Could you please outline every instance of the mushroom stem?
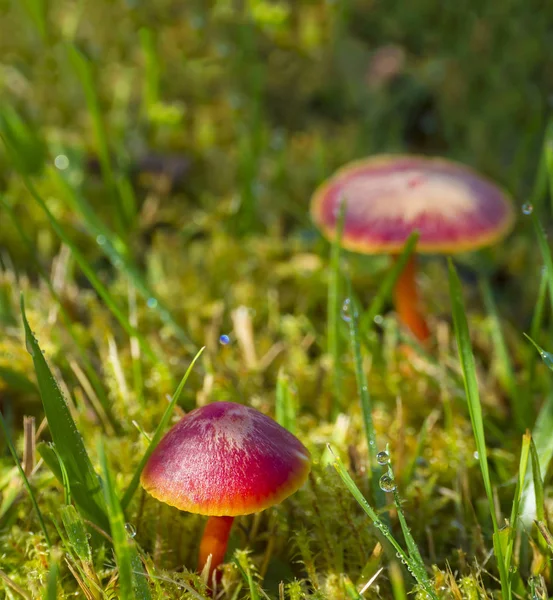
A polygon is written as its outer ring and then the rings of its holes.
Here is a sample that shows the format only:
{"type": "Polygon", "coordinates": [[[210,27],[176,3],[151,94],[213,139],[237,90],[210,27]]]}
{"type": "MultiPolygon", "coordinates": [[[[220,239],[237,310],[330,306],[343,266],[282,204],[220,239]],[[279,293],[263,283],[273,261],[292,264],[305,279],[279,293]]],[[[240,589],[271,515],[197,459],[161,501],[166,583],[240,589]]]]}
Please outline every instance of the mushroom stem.
{"type": "Polygon", "coordinates": [[[214,570],[222,563],[227,547],[230,531],[235,517],[223,516],[210,516],[207,522],[200,545],[198,566],[200,571],[202,571],[211,554],[211,563],[207,581],[211,581],[211,577],[214,570]]]}
{"type": "Polygon", "coordinates": [[[413,254],[409,259],[404,269],[397,280],[394,291],[394,302],[400,321],[407,326],[418,340],[422,342],[426,341],[430,335],[430,331],[420,308],[416,282],[416,276],[417,268],[413,254]]]}

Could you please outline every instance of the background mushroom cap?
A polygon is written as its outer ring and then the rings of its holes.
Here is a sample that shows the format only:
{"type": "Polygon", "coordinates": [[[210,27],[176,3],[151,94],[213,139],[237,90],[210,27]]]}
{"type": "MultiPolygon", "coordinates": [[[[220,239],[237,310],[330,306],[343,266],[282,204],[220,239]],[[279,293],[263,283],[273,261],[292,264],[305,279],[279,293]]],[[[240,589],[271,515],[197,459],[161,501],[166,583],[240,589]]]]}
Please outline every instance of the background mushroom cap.
{"type": "Polygon", "coordinates": [[[215,402],[190,412],[167,433],[151,455],[142,474],[141,481],[146,491],[159,500],[185,511],[213,516],[233,516],[257,512],[280,502],[293,493],[303,484],[310,470],[310,453],[297,438],[269,417],[252,408],[229,402],[215,402]]]}
{"type": "Polygon", "coordinates": [[[311,212],[313,220],[327,238],[333,240],[340,201],[346,201],[346,213],[342,245],[346,249],[366,254],[399,253],[411,233],[417,229],[420,235],[417,246],[417,253],[453,253],[471,250],[494,243],[509,232],[514,222],[514,209],[508,195],[493,183],[464,165],[442,159],[402,155],[385,155],[351,163],[342,168],[316,190],[311,202],[311,212]]]}

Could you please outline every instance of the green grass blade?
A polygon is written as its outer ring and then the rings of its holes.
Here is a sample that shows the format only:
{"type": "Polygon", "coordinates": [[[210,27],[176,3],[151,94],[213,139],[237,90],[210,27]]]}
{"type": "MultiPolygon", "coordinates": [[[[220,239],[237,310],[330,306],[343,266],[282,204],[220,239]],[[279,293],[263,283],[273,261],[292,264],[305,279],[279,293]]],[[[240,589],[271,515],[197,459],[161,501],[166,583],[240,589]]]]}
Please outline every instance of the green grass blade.
{"type": "Polygon", "coordinates": [[[486,309],[491,321],[491,337],[494,350],[494,354],[497,358],[499,366],[499,379],[509,398],[512,412],[516,426],[522,432],[528,427],[532,419],[531,409],[531,405],[521,402],[521,398],[516,380],[512,363],[508,349],[503,335],[501,322],[491,287],[488,279],[484,277],[480,281],[480,287],[486,309]]]}
{"type": "Polygon", "coordinates": [[[553,119],[550,119],[547,125],[544,138],[543,153],[545,171],[547,175],[547,180],[550,193],[550,208],[553,215],[553,119]]]}
{"type": "Polygon", "coordinates": [[[500,542],[498,523],[494,503],[492,486],[489,471],[482,410],[480,400],[474,360],[460,281],[452,261],[449,258],[449,283],[455,334],[462,370],[468,407],[484,485],[494,532],[493,536],[495,554],[500,576],[502,592],[506,600],[511,598],[511,591],[509,579],[500,542]]]}
{"type": "MultiPolygon", "coordinates": [[[[541,473],[546,473],[553,457],[553,437],[550,432],[553,431],[553,392],[549,392],[540,410],[533,429],[532,436],[532,445],[538,458],[538,461],[541,473]]],[[[529,527],[536,518],[538,507],[536,501],[536,495],[535,484],[533,478],[527,477],[525,483],[522,502],[523,506],[522,511],[521,520],[525,527],[529,527]]],[[[534,345],[542,359],[549,369],[553,371],[553,354],[547,352],[542,348],[529,336],[525,334],[528,340],[534,345]]]]}
{"type": "Polygon", "coordinates": [[[144,27],[139,30],[140,43],[144,59],[144,82],[143,93],[144,111],[147,116],[150,112],[151,108],[155,106],[159,101],[160,65],[156,49],[156,40],[153,31],[148,28],[144,27]]]}
{"type": "Polygon", "coordinates": [[[61,517],[66,532],[73,551],[78,556],[81,561],[92,562],[92,554],[87,535],[86,527],[81,517],[73,505],[66,505],[60,509],[61,517]]]}
{"type": "MultiPolygon", "coordinates": [[[[45,202],[38,193],[30,180],[25,174],[21,173],[24,182],[31,195],[43,211],[48,219],[55,232],[63,243],[70,248],[77,263],[91,284],[121,325],[130,336],[136,337],[145,353],[153,360],[157,362],[158,358],[145,337],[133,327],[123,312],[118,306],[107,288],[101,282],[97,276],[94,269],[79,250],[66,233],[64,229],[48,208],[45,202]]],[[[11,147],[7,146],[10,151],[11,147]]]]}
{"type": "Polygon", "coordinates": [[[30,483],[24,471],[18,458],[16,450],[10,437],[8,429],[1,413],[0,414],[0,423],[6,442],[19,472],[23,480],[25,486],[28,492],[34,509],[36,513],[46,541],[49,548],[53,547],[43,518],[30,483]]]}
{"type": "Polygon", "coordinates": [[[54,560],[51,561],[46,586],[43,591],[42,600],[58,600],[57,588],[57,584],[59,571],[58,563],[54,560]]]}
{"type": "Polygon", "coordinates": [[[276,421],[285,428],[292,433],[296,433],[296,425],[298,408],[297,403],[297,397],[289,377],[280,369],[278,374],[276,388],[275,413],[276,421]]]}
{"type": "Polygon", "coordinates": [[[108,259],[114,268],[126,276],[151,309],[156,312],[164,323],[169,325],[181,343],[185,345],[187,350],[191,351],[194,346],[182,327],[177,322],[167,307],[159,299],[151,288],[146,279],[129,254],[128,248],[124,241],[110,230],[97,216],[95,210],[82,195],[77,192],[62,173],[54,169],[49,169],[48,173],[61,192],[69,207],[83,218],[84,225],[89,234],[97,243],[99,248],[108,259]]]}
{"type": "MultiPolygon", "coordinates": [[[[545,305],[547,297],[548,283],[548,272],[542,271],[536,304],[534,308],[530,330],[530,338],[533,340],[537,339],[539,334],[542,329],[545,312],[545,305]]],[[[523,402],[530,404],[531,400],[536,371],[537,357],[535,353],[529,353],[525,370],[527,378],[524,388],[524,393],[523,402]]]]}
{"type": "Polygon", "coordinates": [[[553,259],[551,253],[545,234],[536,214],[532,212],[531,216],[538,244],[547,276],[547,280],[551,312],[553,313],[553,259]]]}
{"type": "Polygon", "coordinates": [[[381,313],[386,303],[390,297],[397,281],[414,251],[419,238],[419,232],[413,232],[409,237],[397,259],[386,274],[374,298],[369,307],[361,317],[359,327],[360,331],[365,334],[373,324],[376,316],[381,313]]]}
{"type": "Polygon", "coordinates": [[[387,477],[394,483],[392,492],[398,517],[407,548],[409,556],[412,562],[411,566],[416,577],[417,581],[421,582],[427,592],[433,597],[436,597],[419,550],[408,525],[404,513],[401,499],[395,481],[395,476],[392,467],[391,462],[388,462],[387,469],[387,477]]]}
{"type": "Polygon", "coordinates": [[[531,443],[532,442],[530,434],[526,433],[523,437],[517,480],[509,524],[509,535],[505,559],[506,569],[511,573],[511,566],[515,544],[519,521],[521,503],[526,476],[531,443]]]}
{"type": "Polygon", "coordinates": [[[342,580],[343,586],[347,596],[351,600],[364,600],[363,596],[359,593],[357,589],[351,580],[347,575],[342,575],[342,580]]]}
{"type": "Polygon", "coordinates": [[[39,34],[43,42],[46,42],[48,37],[47,18],[47,5],[46,0],[22,0],[21,3],[39,34]]]}
{"type": "Polygon", "coordinates": [[[99,443],[98,451],[99,461],[102,469],[104,494],[110,523],[115,555],[119,573],[119,597],[123,600],[147,600],[151,598],[148,583],[137,552],[136,545],[127,532],[125,525],[125,520],[108,463],[103,443],[99,443]]]}
{"type": "Polygon", "coordinates": [[[341,313],[341,304],[340,300],[341,284],[340,260],[341,254],[341,240],[345,221],[346,209],[346,203],[341,201],[335,227],[335,236],[331,248],[330,271],[328,293],[327,322],[327,333],[328,353],[332,360],[334,396],[330,413],[332,417],[336,417],[340,409],[342,372],[340,334],[339,321],[341,313]]]}
{"type": "Polygon", "coordinates": [[[536,525],[551,553],[553,553],[553,534],[549,530],[545,522],[540,521],[536,520],[536,525]]]}
{"type": "Polygon", "coordinates": [[[376,436],[372,416],[372,403],[366,374],[363,363],[358,323],[358,307],[350,291],[349,295],[344,304],[343,318],[347,321],[349,327],[350,342],[353,358],[358,392],[361,404],[366,441],[367,440],[369,472],[374,500],[379,510],[385,505],[385,497],[379,485],[377,473],[375,469],[377,448],[376,436]]]}
{"type": "Polygon", "coordinates": [[[122,498],[121,503],[122,510],[126,510],[135,492],[139,485],[140,480],[140,476],[149,457],[161,439],[165,429],[169,421],[173,411],[191,372],[196,362],[206,347],[202,347],[197,353],[191,362],[163,415],[159,423],[147,449],[138,466],[129,485],[122,498]]]}
{"type": "MultiPolygon", "coordinates": [[[[74,331],[71,319],[60,296],[57,292],[51,281],[50,277],[41,264],[34,244],[27,235],[19,220],[12,209],[4,200],[0,195],[0,205],[9,215],[13,223],[23,242],[33,258],[35,267],[48,289],[58,307],[60,316],[67,332],[73,341],[81,363],[108,420],[112,426],[117,432],[119,425],[113,415],[112,407],[96,369],[95,369],[81,345],[74,331]]],[[[2,372],[0,367],[0,376],[2,376],[2,372]]],[[[104,415],[99,415],[101,419],[104,415]]]]}
{"type": "Polygon", "coordinates": [[[244,551],[237,551],[235,559],[233,561],[248,586],[251,600],[260,600],[257,583],[255,583],[249,563],[247,553],[244,551]]]}
{"type": "Polygon", "coordinates": [[[106,187],[115,207],[115,213],[119,230],[123,235],[126,231],[128,220],[123,208],[115,183],[115,178],[112,166],[107,134],[96,90],[91,66],[89,60],[74,46],[70,44],[68,48],[69,57],[83,89],[88,110],[92,120],[93,127],[102,174],[106,187]]]}
{"type": "Polygon", "coordinates": [[[536,445],[532,439],[530,447],[532,469],[532,473],[534,485],[536,505],[536,518],[541,521],[546,521],[545,504],[544,480],[541,473],[540,459],[536,445]]]}
{"type": "Polygon", "coordinates": [[[0,133],[5,140],[16,150],[13,160],[14,165],[19,172],[23,172],[27,174],[35,174],[40,172],[43,168],[46,155],[44,140],[39,137],[39,128],[25,122],[13,108],[4,103],[0,108],[0,133]]]}
{"type": "Polygon", "coordinates": [[[22,297],[21,302],[21,309],[25,333],[26,345],[33,361],[39,388],[50,432],[58,454],[66,469],[70,482],[72,495],[79,506],[94,523],[106,531],[108,526],[104,500],[99,479],[93,468],[82,439],[75,424],[59,387],[48,366],[37,341],[34,336],[28,323],[22,297]]]}
{"type": "Polygon", "coordinates": [[[410,574],[414,577],[417,582],[423,587],[433,600],[436,600],[436,596],[426,574],[421,578],[420,570],[411,557],[405,551],[397,541],[393,535],[390,529],[380,518],[377,513],[369,504],[349,474],[339,457],[336,456],[329,447],[330,452],[334,455],[333,465],[341,479],[352,495],[379,531],[387,540],[392,546],[396,552],[398,557],[404,564],[408,566],[410,574]]]}

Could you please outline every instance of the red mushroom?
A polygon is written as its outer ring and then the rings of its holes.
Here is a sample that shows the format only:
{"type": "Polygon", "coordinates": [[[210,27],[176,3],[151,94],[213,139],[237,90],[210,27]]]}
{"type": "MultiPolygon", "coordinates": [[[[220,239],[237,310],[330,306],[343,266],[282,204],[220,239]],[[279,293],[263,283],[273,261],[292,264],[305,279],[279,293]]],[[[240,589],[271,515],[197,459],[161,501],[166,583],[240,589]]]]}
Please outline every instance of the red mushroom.
{"type": "MultiPolygon", "coordinates": [[[[514,212],[512,204],[505,193],[493,183],[467,167],[444,159],[401,155],[384,155],[346,165],[316,190],[311,203],[312,218],[325,236],[330,240],[334,238],[340,202],[345,201],[346,209],[342,245],[345,249],[365,254],[399,254],[410,234],[419,231],[417,253],[455,253],[472,250],[495,243],[509,232],[514,222],[514,212]]],[[[396,284],[394,300],[399,318],[419,340],[424,341],[429,337],[429,330],[419,305],[416,284],[416,264],[412,257],[396,284]]]]}
{"type": "Polygon", "coordinates": [[[146,491],[159,500],[182,510],[209,516],[200,545],[198,570],[202,571],[211,556],[209,580],[213,571],[223,561],[234,516],[258,512],[279,503],[297,490],[305,481],[310,469],[310,454],[297,438],[269,417],[252,408],[229,402],[216,402],[191,411],[168,432],[151,455],[141,476],[141,482],[146,491]]]}

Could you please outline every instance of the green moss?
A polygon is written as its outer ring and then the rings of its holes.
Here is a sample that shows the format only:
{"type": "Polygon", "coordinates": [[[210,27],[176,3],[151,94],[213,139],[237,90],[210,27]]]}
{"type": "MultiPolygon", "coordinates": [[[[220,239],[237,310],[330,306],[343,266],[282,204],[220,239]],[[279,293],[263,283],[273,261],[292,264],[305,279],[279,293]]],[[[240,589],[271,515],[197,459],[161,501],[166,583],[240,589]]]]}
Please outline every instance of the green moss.
{"type": "MultiPolygon", "coordinates": [[[[444,6],[425,0],[398,2],[253,1],[240,10],[231,2],[48,2],[44,32],[39,3],[0,2],[0,132],[16,153],[16,161],[0,143],[0,407],[20,454],[32,448],[22,431],[23,415],[44,416],[19,319],[19,294],[24,292],[31,322],[97,470],[97,442],[102,437],[116,488],[122,496],[148,443],[139,430],[152,434],[192,356],[159,308],[165,306],[196,348],[207,346],[187,384],[174,419],[198,404],[220,400],[246,403],[274,417],[278,376],[285,377],[296,408],[295,430],[314,456],[313,472],[304,488],[277,508],[236,520],[221,584],[221,598],[350,599],[383,567],[363,598],[426,598],[333,471],[327,444],[344,460],[357,485],[372,503],[368,451],[345,323],[340,323],[343,378],[340,383],[342,416],[329,423],[335,396],[332,358],[326,354],[326,310],[330,249],[310,224],[308,205],[312,190],[339,165],[368,153],[398,151],[439,153],[468,163],[507,186],[515,197],[527,198],[535,182],[550,93],[546,19],[538,2],[518,0],[504,6],[492,1],[444,6]],[[98,142],[80,83],[66,51],[72,42],[90,59],[118,191],[127,190],[123,229],[98,166],[98,142]],[[149,356],[120,326],[58,238],[21,178],[24,172],[116,303],[154,350],[149,356]],[[58,171],[87,202],[122,255],[131,257],[155,296],[150,301],[132,292],[124,264],[110,259],[87,214],[68,202],[51,170],[56,155],[68,156],[69,167],[58,171]],[[394,73],[382,75],[386,56],[394,73]]],[[[440,600],[501,597],[489,512],[480,474],[453,335],[445,263],[434,257],[424,260],[421,286],[437,341],[427,352],[406,356],[399,328],[389,304],[366,337],[363,353],[379,450],[389,447],[406,517],[440,600]]],[[[496,250],[458,259],[484,411],[492,483],[501,525],[511,512],[521,444],[491,328],[500,324],[512,365],[517,396],[534,419],[552,388],[551,374],[540,362],[530,378],[532,348],[521,334],[529,330],[539,288],[541,263],[529,218],[522,216],[513,236],[496,250]],[[477,281],[480,274],[490,279],[499,319],[487,313],[477,281]]],[[[63,488],[36,455],[30,479],[55,547],[50,557],[33,509],[2,440],[0,467],[0,589],[15,595],[13,583],[35,598],[42,596],[54,558],[59,566],[58,597],[118,598],[118,571],[106,533],[90,528],[91,564],[82,564],[62,530],[63,488]]],[[[127,510],[154,598],[206,598],[206,585],[194,571],[203,518],[163,506],[140,490],[127,510]]],[[[515,545],[511,585],[518,595],[542,593],[553,587],[546,546],[530,525],[515,545]]],[[[344,255],[341,261],[361,306],[368,308],[389,266],[387,259],[344,255]]],[[[397,539],[402,538],[395,508],[390,497],[382,512],[397,539]]],[[[534,213],[549,229],[549,199],[539,192],[534,213]]],[[[535,340],[550,351],[550,305],[535,340]]],[[[551,468],[543,463],[547,515],[550,511],[551,468]]],[[[51,441],[47,425],[38,427],[39,441],[51,441]]]]}

